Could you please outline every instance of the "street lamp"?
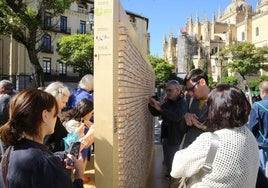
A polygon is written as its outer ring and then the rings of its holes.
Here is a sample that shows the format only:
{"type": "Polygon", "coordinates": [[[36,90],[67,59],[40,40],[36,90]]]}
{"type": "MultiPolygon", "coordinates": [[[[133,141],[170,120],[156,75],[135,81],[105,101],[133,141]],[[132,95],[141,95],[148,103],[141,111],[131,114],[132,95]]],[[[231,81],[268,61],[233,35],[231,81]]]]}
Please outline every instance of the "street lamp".
{"type": "Polygon", "coordinates": [[[90,31],[93,31],[94,27],[94,7],[90,8],[90,11],[88,13],[88,19],[90,26],[90,31]]]}

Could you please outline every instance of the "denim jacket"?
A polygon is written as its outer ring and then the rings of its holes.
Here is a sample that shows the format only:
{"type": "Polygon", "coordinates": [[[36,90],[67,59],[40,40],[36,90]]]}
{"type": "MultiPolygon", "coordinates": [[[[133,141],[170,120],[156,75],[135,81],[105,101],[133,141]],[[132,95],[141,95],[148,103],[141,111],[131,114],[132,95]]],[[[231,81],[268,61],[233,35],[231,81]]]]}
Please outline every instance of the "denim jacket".
{"type": "Polygon", "coordinates": [[[251,112],[249,118],[248,128],[252,131],[257,140],[257,141],[259,144],[259,146],[264,144],[265,142],[268,147],[268,111],[265,109],[268,109],[268,96],[265,96],[262,101],[256,102],[252,105],[252,107],[251,112]]]}

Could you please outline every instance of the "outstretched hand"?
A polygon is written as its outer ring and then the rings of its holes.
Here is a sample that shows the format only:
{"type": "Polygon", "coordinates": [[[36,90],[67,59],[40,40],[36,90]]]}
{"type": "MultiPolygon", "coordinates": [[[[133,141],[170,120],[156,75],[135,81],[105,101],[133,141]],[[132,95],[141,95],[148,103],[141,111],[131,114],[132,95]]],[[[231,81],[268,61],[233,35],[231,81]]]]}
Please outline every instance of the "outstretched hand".
{"type": "Polygon", "coordinates": [[[160,111],[161,110],[160,105],[160,104],[157,100],[152,97],[150,97],[149,100],[149,104],[157,110],[160,111]]]}

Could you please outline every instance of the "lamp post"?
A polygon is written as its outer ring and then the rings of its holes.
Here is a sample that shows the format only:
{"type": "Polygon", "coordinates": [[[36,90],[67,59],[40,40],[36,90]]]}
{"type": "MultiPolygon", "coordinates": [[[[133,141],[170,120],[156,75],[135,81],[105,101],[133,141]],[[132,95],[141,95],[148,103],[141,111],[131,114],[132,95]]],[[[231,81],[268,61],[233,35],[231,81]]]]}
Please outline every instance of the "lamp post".
{"type": "Polygon", "coordinates": [[[94,28],[94,7],[90,8],[90,11],[88,13],[88,19],[90,26],[90,31],[92,32],[94,28]]]}

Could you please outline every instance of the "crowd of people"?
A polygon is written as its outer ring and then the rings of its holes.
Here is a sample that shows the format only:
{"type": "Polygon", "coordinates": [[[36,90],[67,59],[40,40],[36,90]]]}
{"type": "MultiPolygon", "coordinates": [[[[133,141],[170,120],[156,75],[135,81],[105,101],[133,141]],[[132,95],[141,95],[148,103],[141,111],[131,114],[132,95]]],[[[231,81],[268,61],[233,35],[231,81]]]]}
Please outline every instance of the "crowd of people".
{"type": "Polygon", "coordinates": [[[183,96],[177,93],[182,93],[181,86],[176,80],[169,81],[166,85],[166,98],[162,101],[156,101],[154,97],[150,97],[148,104],[149,110],[153,116],[161,116],[162,121],[161,126],[161,135],[163,150],[163,163],[167,170],[165,177],[167,177],[170,183],[170,187],[174,186],[178,187],[178,181],[183,179],[186,183],[188,187],[221,187],[225,188],[229,187],[254,188],[268,187],[267,180],[268,175],[266,165],[268,157],[268,89],[268,81],[265,81],[260,84],[261,101],[257,101],[251,106],[246,96],[242,90],[235,86],[227,84],[220,84],[213,88],[209,87],[207,74],[199,68],[191,70],[186,76],[183,83],[184,87],[183,96]],[[211,135],[216,135],[220,141],[216,150],[215,156],[211,154],[211,148],[214,143],[211,135]],[[176,87],[170,89],[170,83],[177,82],[176,87]],[[176,138],[172,143],[167,141],[172,139],[176,133],[176,138]],[[207,162],[208,159],[212,160],[212,165],[207,162]]]}
{"type": "MultiPolygon", "coordinates": [[[[166,95],[163,101],[159,101],[154,97],[149,97],[148,108],[153,116],[161,116],[162,120],[161,127],[161,137],[163,153],[163,163],[166,168],[165,176],[171,184],[184,177],[189,187],[230,187],[253,188],[268,187],[267,181],[268,173],[268,121],[268,81],[261,82],[259,87],[261,100],[256,101],[251,105],[242,90],[235,86],[228,84],[220,84],[213,88],[209,87],[207,74],[199,68],[191,70],[186,76],[183,83],[173,80],[168,81],[165,86],[166,95]],[[211,149],[215,142],[215,135],[217,139],[217,147],[211,154],[211,149]]],[[[94,141],[94,134],[93,75],[85,75],[80,81],[77,87],[71,93],[67,86],[60,82],[53,82],[44,88],[32,88],[17,92],[13,88],[12,83],[7,80],[0,81],[0,131],[2,154],[0,177],[0,187],[81,187],[90,180],[84,176],[86,165],[90,158],[94,141]],[[68,153],[71,144],[77,141],[81,143],[80,154],[78,158],[68,153]],[[66,163],[67,159],[71,159],[75,165],[70,166],[66,163]]]]}
{"type": "Polygon", "coordinates": [[[71,94],[67,85],[57,81],[50,83],[46,88],[34,88],[26,89],[16,93],[13,89],[12,82],[8,80],[4,80],[0,81],[0,99],[1,105],[0,114],[1,124],[0,131],[1,143],[0,141],[2,155],[0,175],[0,187],[63,187],[83,187],[83,184],[90,181],[89,177],[84,177],[84,173],[88,159],[89,161],[91,152],[94,141],[94,131],[93,114],[94,110],[93,101],[93,76],[89,74],[83,77],[71,94]],[[78,159],[69,153],[72,142],[81,142],[78,159]],[[69,159],[73,161],[72,165],[66,163],[69,159]]]}

